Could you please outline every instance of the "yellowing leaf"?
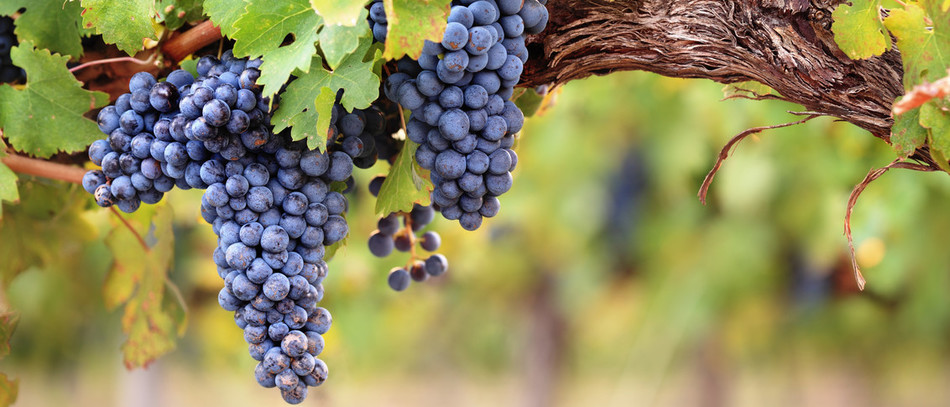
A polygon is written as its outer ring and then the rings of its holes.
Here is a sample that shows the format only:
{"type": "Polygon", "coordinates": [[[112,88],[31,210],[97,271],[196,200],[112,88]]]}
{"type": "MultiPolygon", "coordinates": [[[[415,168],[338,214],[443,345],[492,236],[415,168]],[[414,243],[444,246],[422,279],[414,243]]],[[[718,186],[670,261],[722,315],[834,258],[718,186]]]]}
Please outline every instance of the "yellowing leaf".
{"type": "Polygon", "coordinates": [[[390,60],[400,58],[405,55],[415,59],[421,55],[424,40],[440,42],[445,29],[450,8],[450,0],[383,0],[388,23],[388,32],[383,57],[390,60]]]}
{"type": "Polygon", "coordinates": [[[322,17],[327,25],[354,26],[359,22],[361,18],[365,21],[365,16],[360,16],[361,12],[365,10],[364,5],[365,2],[361,0],[309,0],[313,10],[322,17]]]}
{"type": "Polygon", "coordinates": [[[890,37],[887,33],[880,16],[880,0],[852,0],[850,4],[843,4],[834,10],[832,16],[834,20],[832,27],[836,42],[842,50],[852,59],[864,59],[881,54],[891,47],[890,37]]]}

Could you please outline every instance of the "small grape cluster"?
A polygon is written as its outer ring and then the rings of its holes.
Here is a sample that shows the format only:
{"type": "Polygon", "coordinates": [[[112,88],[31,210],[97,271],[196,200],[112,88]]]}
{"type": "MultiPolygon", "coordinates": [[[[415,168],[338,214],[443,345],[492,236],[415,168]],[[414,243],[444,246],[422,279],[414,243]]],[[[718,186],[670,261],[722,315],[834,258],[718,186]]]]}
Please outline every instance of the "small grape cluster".
{"type": "Polygon", "coordinates": [[[475,230],[481,225],[483,218],[495,216],[501,207],[497,197],[510,190],[513,181],[511,173],[517,165],[517,156],[511,148],[524,123],[524,114],[510,99],[521,75],[528,53],[525,43],[525,35],[542,31],[548,19],[547,9],[536,0],[454,0],[441,43],[426,41],[422,53],[415,66],[404,69],[401,62],[399,72],[389,75],[384,90],[387,97],[413,112],[406,128],[407,137],[420,145],[414,156],[420,166],[431,171],[430,178],[434,185],[432,201],[446,219],[457,220],[465,230],[475,230]]]}
{"type": "Polygon", "coordinates": [[[10,54],[12,47],[16,46],[18,42],[14,32],[14,23],[12,18],[8,17],[0,17],[0,83],[7,83],[17,81],[25,76],[24,71],[19,67],[13,65],[10,54]]]}
{"type": "MultiPolygon", "coordinates": [[[[388,160],[395,157],[402,148],[402,144],[391,136],[393,132],[388,129],[386,116],[388,112],[376,105],[371,106],[366,110],[355,109],[348,114],[341,105],[335,104],[332,112],[327,149],[331,151],[342,151],[352,158],[354,167],[365,169],[372,167],[379,159],[388,160]]],[[[394,104],[382,108],[395,108],[394,104]]],[[[353,184],[348,179],[348,188],[353,184]]]]}
{"type": "MultiPolygon", "coordinates": [[[[416,203],[409,213],[392,213],[379,219],[377,225],[377,230],[372,232],[368,240],[368,246],[371,253],[377,257],[384,258],[390,255],[394,249],[403,252],[410,252],[411,256],[408,267],[396,267],[391,270],[388,277],[388,284],[394,291],[402,291],[409,287],[410,281],[422,282],[427,280],[429,276],[435,277],[444,274],[448,268],[448,262],[445,256],[441,254],[433,254],[424,259],[416,254],[415,246],[417,242],[421,248],[429,252],[437,251],[441,243],[441,237],[436,231],[427,231],[418,235],[434,218],[435,212],[431,206],[422,206],[416,203]],[[399,226],[402,219],[402,227],[399,226]]],[[[385,177],[379,176],[370,181],[369,188],[372,195],[377,196],[385,177]]]]}

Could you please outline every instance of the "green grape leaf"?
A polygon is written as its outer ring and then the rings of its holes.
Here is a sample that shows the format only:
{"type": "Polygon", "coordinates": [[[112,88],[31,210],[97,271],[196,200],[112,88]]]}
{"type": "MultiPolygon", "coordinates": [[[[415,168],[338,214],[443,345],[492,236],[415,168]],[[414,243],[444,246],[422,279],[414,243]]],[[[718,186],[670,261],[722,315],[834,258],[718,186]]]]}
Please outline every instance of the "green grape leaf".
{"type": "Polygon", "coordinates": [[[914,109],[901,115],[897,116],[891,130],[891,142],[892,146],[899,157],[906,158],[925,143],[927,139],[927,131],[919,125],[920,117],[920,109],[914,109]]]}
{"type": "Polygon", "coordinates": [[[891,47],[890,37],[887,33],[880,15],[880,0],[853,0],[848,4],[843,4],[836,8],[832,14],[833,20],[832,29],[836,42],[841,50],[845,52],[851,59],[864,59],[881,54],[891,47]]]}
{"type": "Polygon", "coordinates": [[[47,50],[34,48],[32,43],[25,42],[11,49],[12,62],[26,70],[27,85],[19,90],[7,85],[0,86],[0,126],[12,146],[18,150],[38,157],[48,157],[60,151],[70,152],[83,150],[89,144],[102,136],[96,123],[82,116],[90,109],[103,106],[108,103],[108,95],[101,92],[92,92],[82,89],[82,85],[66,68],[68,57],[52,54],[47,50]]]}
{"type": "Polygon", "coordinates": [[[39,48],[45,48],[52,51],[77,58],[82,55],[83,51],[81,40],[82,9],[79,2],[65,2],[61,0],[13,0],[4,2],[0,8],[0,14],[7,15],[15,13],[18,9],[26,8],[15,22],[16,26],[15,33],[21,42],[28,41],[33,43],[39,48]]]}
{"type": "Polygon", "coordinates": [[[440,41],[445,29],[450,8],[450,0],[383,0],[388,23],[388,32],[383,57],[390,60],[399,58],[406,54],[416,60],[421,54],[424,40],[440,41]]]}
{"type": "Polygon", "coordinates": [[[945,52],[950,49],[950,17],[947,13],[929,14],[932,22],[932,30],[927,22],[928,16],[922,8],[913,3],[909,3],[904,9],[893,9],[885,20],[885,24],[897,39],[897,46],[901,51],[904,68],[904,84],[905,90],[909,90],[915,85],[922,83],[936,80],[946,75],[946,70],[950,63],[950,53],[945,52]]]}
{"type": "Polygon", "coordinates": [[[156,6],[160,16],[165,25],[168,30],[176,30],[181,27],[187,22],[192,22],[199,21],[203,18],[202,4],[202,0],[160,0],[156,6]]]}
{"type": "Polygon", "coordinates": [[[325,145],[334,98],[327,96],[329,91],[334,95],[341,89],[346,89],[340,102],[347,111],[367,108],[377,99],[380,79],[373,71],[376,55],[365,62],[363,57],[370,48],[371,41],[369,37],[361,38],[360,45],[355,52],[345,57],[337,69],[328,72],[323,66],[323,60],[319,56],[313,57],[309,72],[300,74],[283,92],[280,106],[273,116],[274,133],[278,133],[284,129],[292,127],[291,135],[294,140],[307,139],[309,148],[322,150],[325,145]],[[318,95],[317,104],[314,107],[314,95],[318,95]],[[321,115],[325,120],[319,120],[321,115]]]}
{"type": "Polygon", "coordinates": [[[158,357],[174,349],[176,337],[182,332],[176,321],[178,312],[164,301],[167,273],[172,263],[173,249],[172,215],[169,205],[159,204],[148,208],[144,207],[132,215],[122,215],[127,221],[117,224],[106,240],[106,244],[114,255],[114,264],[104,288],[107,306],[114,307],[125,301],[125,309],[122,319],[123,331],[129,336],[122,347],[126,368],[145,367],[158,357]]]}
{"type": "Polygon", "coordinates": [[[394,212],[409,212],[416,203],[425,206],[430,204],[430,192],[433,188],[431,182],[427,180],[425,172],[415,161],[414,156],[419,145],[407,139],[402,149],[397,157],[380,189],[375,208],[376,213],[382,217],[394,212]]]}
{"type": "MultiPolygon", "coordinates": [[[[19,200],[19,192],[16,184],[18,177],[12,170],[1,162],[0,163],[0,201],[4,201],[13,203],[17,203],[19,200]]],[[[2,204],[0,204],[0,219],[2,219],[3,212],[2,211],[2,204]]]]}
{"type": "Polygon", "coordinates": [[[367,17],[368,11],[361,8],[360,18],[355,26],[335,25],[327,24],[320,33],[319,38],[319,44],[327,63],[331,69],[336,69],[345,57],[353,53],[357,49],[361,37],[368,37],[372,35],[368,28],[367,17]]]}
{"type": "Polygon", "coordinates": [[[145,39],[157,40],[156,31],[152,17],[156,15],[154,0],[125,0],[120,6],[111,0],[82,0],[83,14],[83,25],[87,28],[93,28],[97,34],[101,34],[106,43],[114,44],[121,50],[132,56],[142,49],[145,39]]]}
{"type": "Polygon", "coordinates": [[[208,15],[213,23],[220,28],[223,35],[230,37],[235,30],[234,24],[245,12],[246,2],[243,0],[204,0],[203,8],[205,13],[208,15]]]}
{"type": "Polygon", "coordinates": [[[316,53],[316,42],[319,30],[323,23],[321,19],[310,6],[307,0],[290,0],[275,3],[259,1],[250,3],[246,8],[246,13],[235,22],[235,30],[230,36],[236,41],[233,50],[235,55],[241,57],[262,58],[261,73],[258,83],[263,86],[263,96],[267,97],[277,92],[295,70],[309,72],[311,59],[316,53]],[[293,35],[293,42],[287,45],[280,46],[289,35],[293,35]]]}
{"type": "Polygon", "coordinates": [[[367,10],[363,6],[366,1],[360,0],[310,0],[310,4],[314,11],[322,17],[327,25],[354,26],[361,20],[366,21],[366,15],[360,15],[367,10]]]}

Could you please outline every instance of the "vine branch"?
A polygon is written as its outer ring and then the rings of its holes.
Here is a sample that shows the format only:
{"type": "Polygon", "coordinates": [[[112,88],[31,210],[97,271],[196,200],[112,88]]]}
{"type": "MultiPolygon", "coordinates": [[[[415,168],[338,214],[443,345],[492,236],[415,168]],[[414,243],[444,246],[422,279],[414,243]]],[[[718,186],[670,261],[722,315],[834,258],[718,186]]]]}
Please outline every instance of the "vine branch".
{"type": "Polygon", "coordinates": [[[202,48],[222,38],[221,31],[219,27],[214,26],[212,22],[209,20],[199,24],[185,32],[171,38],[165,42],[161,49],[164,54],[176,62],[180,61],[189,55],[202,48]]]}
{"type": "Polygon", "coordinates": [[[79,167],[51,162],[44,160],[32,158],[14,154],[9,154],[3,157],[0,157],[0,161],[12,170],[18,173],[31,175],[74,183],[81,184],[86,171],[79,167]]]}

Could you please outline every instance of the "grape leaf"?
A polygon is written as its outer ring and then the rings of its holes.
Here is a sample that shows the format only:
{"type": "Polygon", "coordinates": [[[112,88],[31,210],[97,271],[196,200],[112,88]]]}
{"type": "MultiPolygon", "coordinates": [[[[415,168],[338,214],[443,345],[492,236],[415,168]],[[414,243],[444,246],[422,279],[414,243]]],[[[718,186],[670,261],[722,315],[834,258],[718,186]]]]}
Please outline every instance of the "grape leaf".
{"type": "Polygon", "coordinates": [[[834,20],[832,27],[836,43],[851,59],[864,59],[881,54],[891,47],[890,37],[887,33],[880,15],[880,0],[852,0],[850,4],[843,4],[834,10],[832,16],[834,20]]]}
{"type": "Polygon", "coordinates": [[[359,0],[310,0],[310,4],[314,11],[322,17],[327,25],[354,26],[361,20],[365,21],[366,18],[364,5],[365,1],[359,0]]]}
{"type": "Polygon", "coordinates": [[[129,337],[122,347],[126,368],[145,367],[159,356],[174,349],[176,337],[181,333],[175,318],[175,308],[166,306],[164,299],[167,274],[173,255],[173,237],[170,206],[159,204],[148,208],[143,207],[133,215],[124,215],[129,226],[124,223],[118,224],[106,239],[106,244],[114,255],[114,263],[107,280],[104,291],[107,306],[114,307],[125,301],[125,308],[122,320],[123,330],[129,337]],[[143,243],[148,244],[143,238],[148,235],[154,237],[154,243],[146,247],[143,243]]]}
{"type": "MultiPolygon", "coordinates": [[[[5,201],[13,203],[17,203],[19,200],[19,194],[17,186],[17,175],[8,167],[1,162],[0,163],[0,201],[5,201]]],[[[0,204],[0,219],[2,219],[3,212],[2,211],[2,204],[0,204]]]]}
{"type": "MultiPolygon", "coordinates": [[[[897,46],[901,51],[904,68],[904,82],[905,90],[910,90],[913,86],[926,81],[934,81],[946,75],[946,69],[950,64],[950,54],[945,52],[950,49],[950,17],[946,13],[925,13],[923,9],[914,3],[910,3],[903,9],[893,9],[885,20],[885,24],[897,39],[897,46]],[[928,14],[932,22],[932,29],[928,28],[928,14]]],[[[939,11],[938,7],[931,3],[929,7],[935,8],[939,11]]]]}
{"type": "Polygon", "coordinates": [[[277,92],[295,70],[309,72],[311,59],[316,53],[315,43],[322,20],[310,6],[307,0],[290,0],[274,3],[258,1],[250,3],[246,8],[246,13],[235,22],[235,30],[230,37],[236,41],[233,50],[235,55],[241,57],[247,56],[253,58],[262,57],[261,75],[258,81],[263,87],[263,96],[267,97],[277,92]],[[280,46],[290,34],[295,38],[289,45],[280,46]]]}
{"type": "Polygon", "coordinates": [[[318,98],[319,103],[314,107],[314,95],[320,95],[328,90],[334,94],[341,89],[345,89],[340,103],[349,111],[368,108],[377,97],[380,78],[372,71],[377,54],[365,62],[364,57],[370,48],[371,38],[365,37],[360,39],[360,45],[355,52],[346,56],[336,70],[328,71],[323,66],[323,60],[318,56],[314,57],[308,73],[301,74],[283,92],[280,106],[273,116],[274,132],[278,133],[284,129],[292,127],[292,138],[296,140],[307,139],[310,149],[323,149],[329,127],[329,119],[333,104],[329,97],[318,98]],[[322,115],[325,120],[318,120],[322,115]]]}
{"type": "Polygon", "coordinates": [[[108,104],[108,94],[83,90],[82,85],[65,67],[69,58],[41,49],[34,49],[32,43],[25,42],[11,49],[12,62],[26,70],[28,84],[22,89],[18,90],[8,85],[0,86],[0,126],[12,146],[18,150],[40,157],[48,157],[60,151],[70,152],[82,150],[89,144],[102,136],[96,123],[82,116],[90,109],[108,104]]]}
{"type": "Polygon", "coordinates": [[[920,109],[914,109],[901,115],[897,116],[891,130],[891,143],[899,157],[905,158],[912,154],[915,150],[923,145],[927,138],[927,133],[925,129],[919,125],[920,113],[920,109]]]}
{"type": "Polygon", "coordinates": [[[402,150],[397,157],[380,189],[375,208],[376,213],[382,217],[394,212],[410,212],[415,203],[425,206],[430,204],[430,192],[433,186],[422,173],[426,172],[415,162],[414,156],[419,144],[406,140],[402,150]]]}
{"type": "Polygon", "coordinates": [[[24,12],[15,20],[16,28],[15,33],[20,41],[30,41],[38,47],[78,58],[83,52],[81,41],[81,14],[82,8],[78,2],[64,2],[60,0],[14,0],[1,2],[0,14],[7,15],[15,13],[18,9],[25,8],[24,12]]]}
{"type": "Polygon", "coordinates": [[[345,57],[355,51],[359,45],[359,41],[361,37],[367,37],[371,36],[368,25],[367,19],[368,11],[361,8],[360,18],[355,26],[333,25],[327,24],[320,33],[319,38],[319,44],[327,63],[331,69],[336,69],[345,57]]]}
{"type": "Polygon", "coordinates": [[[392,60],[407,55],[415,60],[421,55],[424,39],[439,42],[445,29],[450,8],[450,0],[383,0],[388,23],[388,32],[383,57],[392,60]]]}
{"type": "Polygon", "coordinates": [[[245,12],[246,2],[243,0],[205,0],[203,5],[205,13],[209,16],[213,23],[219,27],[224,35],[230,37],[235,30],[234,24],[245,12]]]}
{"type": "Polygon", "coordinates": [[[101,34],[105,42],[116,45],[119,49],[132,56],[142,49],[145,39],[157,40],[156,29],[151,18],[156,15],[154,0],[126,0],[120,5],[111,0],[82,0],[83,14],[83,25],[87,28],[93,28],[97,34],[101,34]]]}
{"type": "Polygon", "coordinates": [[[203,16],[202,5],[202,0],[162,0],[156,5],[163,22],[168,30],[176,30],[182,26],[187,22],[193,22],[201,20],[203,16]]]}

